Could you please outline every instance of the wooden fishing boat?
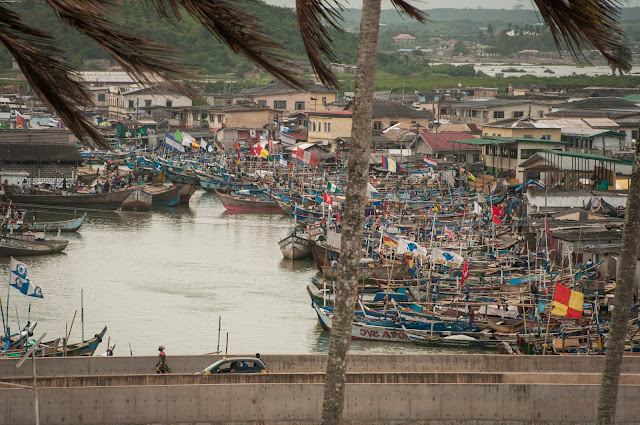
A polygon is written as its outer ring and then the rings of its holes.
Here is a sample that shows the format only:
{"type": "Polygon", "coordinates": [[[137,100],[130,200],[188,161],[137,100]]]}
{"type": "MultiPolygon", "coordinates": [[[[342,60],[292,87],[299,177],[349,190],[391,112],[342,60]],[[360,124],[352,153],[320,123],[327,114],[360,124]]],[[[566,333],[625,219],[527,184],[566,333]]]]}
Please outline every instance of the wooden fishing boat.
{"type": "Polygon", "coordinates": [[[340,250],[329,246],[327,244],[319,242],[312,243],[311,249],[314,261],[318,270],[322,271],[324,266],[331,266],[332,261],[339,259],[340,250]]]}
{"type": "Polygon", "coordinates": [[[181,184],[180,187],[179,204],[182,205],[188,205],[191,198],[197,189],[197,186],[193,184],[181,184]]]}
{"type": "Polygon", "coordinates": [[[183,172],[173,171],[167,168],[165,168],[166,177],[172,182],[177,183],[187,183],[196,185],[199,184],[199,179],[197,175],[190,170],[184,170],[183,172]]]}
{"type": "MultiPolygon", "coordinates": [[[[524,321],[520,319],[502,318],[494,317],[490,316],[486,316],[487,323],[490,328],[497,332],[504,333],[517,333],[524,329],[524,321]]],[[[532,326],[536,325],[533,322],[531,325],[532,326]]]]}
{"type": "Polygon", "coordinates": [[[54,253],[64,250],[67,246],[69,241],[61,239],[54,239],[44,240],[43,234],[33,234],[0,236],[0,257],[21,256],[42,255],[54,253]]]}
{"type": "Polygon", "coordinates": [[[311,242],[305,234],[299,235],[294,231],[292,234],[279,241],[279,246],[284,257],[292,260],[303,259],[308,259],[312,258],[311,246],[311,242]]]}
{"type": "Polygon", "coordinates": [[[97,334],[92,338],[86,341],[78,343],[65,345],[67,344],[58,345],[58,349],[55,353],[55,357],[72,356],[92,356],[101,342],[107,330],[106,325],[101,332],[97,334]]]}
{"type": "MultiPolygon", "coordinates": [[[[52,341],[41,342],[35,350],[36,356],[39,357],[54,357],[56,354],[60,345],[61,338],[58,338],[52,341]]],[[[13,358],[25,356],[24,355],[27,349],[25,346],[25,348],[15,349],[0,351],[0,358],[13,358]]]]}
{"type": "Polygon", "coordinates": [[[87,213],[86,213],[80,217],[68,220],[57,221],[53,222],[39,222],[35,221],[31,223],[23,223],[23,227],[27,230],[44,232],[49,231],[59,231],[70,232],[77,231],[81,227],[83,223],[86,218],[87,213]]]}
{"type": "Polygon", "coordinates": [[[13,204],[26,205],[48,205],[72,207],[77,209],[86,208],[95,208],[115,210],[121,207],[124,200],[133,192],[140,189],[133,187],[132,188],[118,189],[109,192],[97,193],[74,193],[59,191],[41,191],[37,194],[9,193],[8,197],[12,200],[13,204]]]}
{"type": "Polygon", "coordinates": [[[179,205],[180,191],[180,187],[175,185],[174,186],[154,185],[144,187],[144,191],[152,195],[152,205],[159,206],[174,206],[179,205]]]}
{"type": "MultiPolygon", "coordinates": [[[[405,331],[400,327],[376,326],[354,321],[352,325],[352,339],[368,340],[394,342],[410,343],[411,342],[405,331]]],[[[320,323],[323,328],[330,331],[332,327],[332,315],[326,310],[320,307],[317,303],[313,302],[313,306],[316,311],[320,323]]]]}
{"type": "Polygon", "coordinates": [[[281,209],[275,201],[261,196],[230,194],[224,194],[217,190],[214,191],[226,209],[236,211],[259,212],[269,212],[280,213],[281,209]]]}
{"type": "Polygon", "coordinates": [[[142,190],[135,190],[122,202],[121,209],[126,210],[140,211],[149,210],[152,204],[152,196],[142,190]]]}
{"type": "Polygon", "coordinates": [[[403,330],[411,342],[418,345],[429,346],[437,346],[461,348],[477,348],[497,350],[499,341],[495,339],[489,334],[485,337],[477,338],[472,336],[461,334],[453,334],[444,336],[439,332],[432,335],[426,332],[420,332],[413,330],[409,330],[402,326],[403,330]]]}

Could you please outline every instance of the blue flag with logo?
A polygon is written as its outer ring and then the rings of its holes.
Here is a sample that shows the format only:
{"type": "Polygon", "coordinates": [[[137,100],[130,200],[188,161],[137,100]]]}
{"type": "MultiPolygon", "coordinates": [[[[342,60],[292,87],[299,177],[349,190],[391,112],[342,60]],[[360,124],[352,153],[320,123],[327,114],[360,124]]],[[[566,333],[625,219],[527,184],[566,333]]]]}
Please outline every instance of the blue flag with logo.
{"type": "Polygon", "coordinates": [[[40,287],[30,282],[30,281],[27,277],[27,268],[26,264],[19,262],[13,258],[11,258],[10,285],[11,286],[19,290],[22,294],[33,297],[40,298],[44,298],[40,287]]]}

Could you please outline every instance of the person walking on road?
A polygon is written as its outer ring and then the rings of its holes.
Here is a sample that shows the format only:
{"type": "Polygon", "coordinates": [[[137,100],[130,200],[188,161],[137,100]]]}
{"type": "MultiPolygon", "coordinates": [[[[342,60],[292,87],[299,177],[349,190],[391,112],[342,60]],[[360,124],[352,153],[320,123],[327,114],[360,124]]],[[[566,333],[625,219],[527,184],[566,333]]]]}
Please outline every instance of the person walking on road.
{"type": "Polygon", "coordinates": [[[171,373],[171,369],[169,367],[166,362],[165,348],[162,344],[158,349],[159,353],[158,362],[157,360],[156,369],[156,373],[171,373]]]}

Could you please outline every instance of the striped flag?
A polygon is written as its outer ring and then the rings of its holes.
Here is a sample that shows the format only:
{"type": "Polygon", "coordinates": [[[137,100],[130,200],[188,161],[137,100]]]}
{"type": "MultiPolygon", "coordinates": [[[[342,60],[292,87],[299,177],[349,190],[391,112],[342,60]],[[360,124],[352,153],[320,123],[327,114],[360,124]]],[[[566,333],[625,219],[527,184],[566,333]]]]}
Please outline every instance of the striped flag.
{"type": "Polygon", "coordinates": [[[402,173],[402,167],[393,159],[389,157],[383,155],[382,158],[382,167],[387,170],[394,173],[402,173]]]}
{"type": "Polygon", "coordinates": [[[431,167],[433,167],[432,168],[437,166],[437,161],[426,156],[423,156],[423,161],[424,165],[431,167]]]}

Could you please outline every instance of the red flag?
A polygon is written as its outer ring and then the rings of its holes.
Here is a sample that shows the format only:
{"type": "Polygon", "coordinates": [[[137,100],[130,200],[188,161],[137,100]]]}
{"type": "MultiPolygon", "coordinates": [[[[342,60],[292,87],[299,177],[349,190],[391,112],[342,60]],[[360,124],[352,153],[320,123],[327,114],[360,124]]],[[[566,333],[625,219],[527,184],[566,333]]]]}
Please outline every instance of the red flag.
{"type": "Polygon", "coordinates": [[[23,129],[24,129],[24,119],[20,112],[16,111],[16,123],[18,128],[23,129]]]}
{"type": "Polygon", "coordinates": [[[250,150],[250,154],[253,155],[257,155],[255,150],[253,146],[254,145],[251,145],[250,150]]]}
{"type": "Polygon", "coordinates": [[[341,223],[341,217],[339,212],[336,212],[336,223],[341,223]]]}
{"type": "Polygon", "coordinates": [[[464,286],[466,279],[467,281],[468,275],[468,263],[465,261],[462,273],[461,280],[461,286],[464,286]]]}
{"type": "Polygon", "coordinates": [[[547,234],[549,238],[550,243],[552,250],[555,250],[555,246],[551,232],[547,221],[545,219],[545,229],[547,234]]]}
{"type": "Polygon", "coordinates": [[[501,225],[505,216],[504,211],[501,209],[493,205],[493,209],[492,220],[496,225],[501,225]]]}
{"type": "Polygon", "coordinates": [[[323,202],[329,205],[332,205],[333,203],[333,196],[329,195],[325,192],[323,195],[323,202]]]}
{"type": "Polygon", "coordinates": [[[241,149],[238,143],[236,142],[235,141],[234,148],[239,152],[241,149]]]}
{"type": "Polygon", "coordinates": [[[378,183],[378,181],[375,177],[375,175],[372,179],[373,184],[375,187],[378,183]]]}

